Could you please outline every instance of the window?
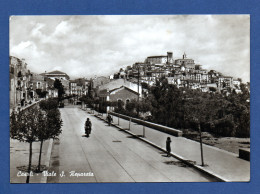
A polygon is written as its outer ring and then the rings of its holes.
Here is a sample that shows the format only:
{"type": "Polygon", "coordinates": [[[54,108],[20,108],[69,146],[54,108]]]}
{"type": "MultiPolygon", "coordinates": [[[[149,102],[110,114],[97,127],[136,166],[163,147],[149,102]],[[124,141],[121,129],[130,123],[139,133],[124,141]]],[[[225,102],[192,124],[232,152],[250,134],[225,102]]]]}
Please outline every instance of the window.
{"type": "Polygon", "coordinates": [[[120,109],[123,107],[123,103],[122,99],[118,99],[117,102],[118,109],[119,107],[120,109]]]}
{"type": "Polygon", "coordinates": [[[14,74],[14,68],[13,65],[10,69],[10,73],[14,74]]]}

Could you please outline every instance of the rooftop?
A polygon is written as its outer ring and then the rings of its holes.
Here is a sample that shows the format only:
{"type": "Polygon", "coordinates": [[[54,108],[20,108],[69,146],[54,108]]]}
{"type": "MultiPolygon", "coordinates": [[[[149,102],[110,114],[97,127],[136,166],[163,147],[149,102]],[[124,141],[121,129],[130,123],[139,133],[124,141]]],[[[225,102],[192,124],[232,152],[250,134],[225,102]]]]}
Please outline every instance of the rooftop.
{"type": "Polygon", "coordinates": [[[166,57],[168,56],[161,55],[159,56],[150,56],[146,58],[157,58],[166,57]]]}
{"type": "Polygon", "coordinates": [[[56,70],[51,72],[45,73],[42,74],[49,74],[47,75],[52,74],[64,74],[68,75],[66,73],[56,70]]]}
{"type": "Polygon", "coordinates": [[[56,70],[54,71],[53,71],[45,73],[40,74],[40,75],[47,76],[63,75],[64,76],[68,78],[66,79],[70,79],[70,78],[66,73],[56,70]]]}
{"type": "Polygon", "coordinates": [[[125,86],[122,86],[118,88],[115,88],[109,91],[109,93],[110,93],[117,90],[121,89],[125,89],[130,91],[138,95],[138,92],[135,91],[125,86]]]}

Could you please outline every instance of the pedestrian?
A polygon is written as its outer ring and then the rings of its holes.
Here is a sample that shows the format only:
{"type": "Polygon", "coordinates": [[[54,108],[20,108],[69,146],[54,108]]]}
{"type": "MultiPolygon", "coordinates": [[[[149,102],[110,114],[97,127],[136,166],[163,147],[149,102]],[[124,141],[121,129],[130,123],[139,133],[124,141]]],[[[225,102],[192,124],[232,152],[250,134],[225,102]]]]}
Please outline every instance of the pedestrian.
{"type": "Polygon", "coordinates": [[[171,148],[171,144],[170,146],[171,142],[171,138],[169,137],[167,137],[166,143],[167,157],[170,157],[171,148]]]}

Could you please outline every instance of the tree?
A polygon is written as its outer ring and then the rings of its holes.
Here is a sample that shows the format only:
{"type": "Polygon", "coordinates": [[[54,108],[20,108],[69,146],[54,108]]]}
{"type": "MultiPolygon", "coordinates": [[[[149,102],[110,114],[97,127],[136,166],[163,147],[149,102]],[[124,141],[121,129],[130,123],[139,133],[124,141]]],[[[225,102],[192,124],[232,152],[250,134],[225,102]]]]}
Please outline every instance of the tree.
{"type": "Polygon", "coordinates": [[[144,82],[141,83],[142,88],[149,90],[150,88],[148,84],[144,82]]]}
{"type": "Polygon", "coordinates": [[[247,85],[243,83],[240,84],[241,91],[242,93],[240,95],[240,101],[243,105],[249,98],[250,100],[250,95],[248,87],[249,85],[250,87],[250,83],[247,84],[247,85]]]}
{"type": "Polygon", "coordinates": [[[86,104],[90,107],[93,108],[94,100],[92,96],[88,94],[89,95],[84,95],[78,99],[80,100],[80,101],[85,103],[86,104]]]}
{"type": "Polygon", "coordinates": [[[54,84],[54,88],[58,89],[58,98],[60,102],[64,93],[65,94],[64,88],[60,80],[59,79],[55,79],[54,84]]]}
{"type": "Polygon", "coordinates": [[[62,131],[61,129],[62,125],[62,121],[60,117],[60,113],[58,109],[56,108],[52,108],[48,109],[45,109],[45,111],[40,113],[39,126],[37,133],[37,137],[40,142],[41,142],[40,147],[40,152],[39,156],[37,172],[41,172],[40,165],[41,167],[41,160],[42,148],[43,142],[51,138],[56,139],[58,139],[58,137],[61,133],[62,131]]]}
{"type": "Polygon", "coordinates": [[[40,89],[36,89],[36,92],[40,99],[41,98],[45,98],[47,93],[49,93],[47,91],[43,91],[40,89]]]}
{"type": "Polygon", "coordinates": [[[40,164],[42,151],[43,140],[44,142],[46,135],[45,137],[46,133],[45,131],[47,128],[46,115],[44,115],[41,111],[39,115],[38,128],[36,135],[38,139],[41,143],[40,142],[40,147],[39,160],[38,165],[37,172],[41,172],[40,168],[40,164]]]}
{"type": "Polygon", "coordinates": [[[136,107],[137,107],[137,103],[139,103],[135,100],[131,100],[131,101],[126,103],[125,107],[126,111],[131,112],[133,112],[136,107]]]}
{"type": "MultiPolygon", "coordinates": [[[[144,113],[149,111],[151,113],[150,120],[152,122],[180,129],[186,129],[188,128],[198,130],[207,131],[219,135],[226,136],[249,137],[250,133],[250,85],[241,84],[241,94],[237,94],[233,92],[228,96],[216,92],[204,93],[198,90],[194,90],[187,88],[178,88],[174,85],[168,84],[167,79],[163,78],[157,80],[155,85],[150,87],[150,91],[146,98],[139,102],[139,110],[144,113]]],[[[125,108],[119,103],[115,111],[124,114],[131,116],[135,116],[135,109],[138,104],[130,102],[126,104],[125,108]]],[[[212,86],[211,91],[217,91],[212,86]]]]}
{"type": "Polygon", "coordinates": [[[39,105],[42,110],[47,111],[53,109],[57,109],[58,107],[58,103],[57,99],[49,98],[48,100],[44,100],[39,103],[39,105]]]}
{"type": "Polygon", "coordinates": [[[29,183],[31,167],[32,159],[32,143],[36,141],[37,139],[37,132],[39,128],[39,122],[42,118],[41,117],[40,110],[36,107],[35,106],[17,113],[16,114],[13,110],[10,120],[10,137],[14,139],[16,139],[22,142],[26,142],[29,143],[29,159],[28,172],[27,176],[26,183],[29,183]]]}

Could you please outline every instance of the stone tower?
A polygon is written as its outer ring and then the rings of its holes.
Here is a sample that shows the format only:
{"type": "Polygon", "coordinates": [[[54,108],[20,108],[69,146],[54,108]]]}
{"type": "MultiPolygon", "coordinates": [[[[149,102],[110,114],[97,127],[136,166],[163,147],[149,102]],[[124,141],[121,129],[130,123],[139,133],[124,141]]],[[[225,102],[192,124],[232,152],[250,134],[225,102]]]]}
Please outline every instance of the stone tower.
{"type": "Polygon", "coordinates": [[[173,53],[171,52],[167,52],[167,61],[168,65],[169,63],[173,63],[173,53]]]}

